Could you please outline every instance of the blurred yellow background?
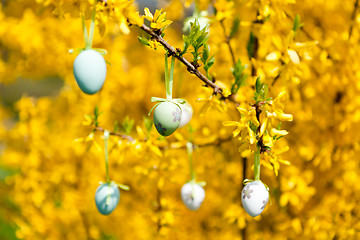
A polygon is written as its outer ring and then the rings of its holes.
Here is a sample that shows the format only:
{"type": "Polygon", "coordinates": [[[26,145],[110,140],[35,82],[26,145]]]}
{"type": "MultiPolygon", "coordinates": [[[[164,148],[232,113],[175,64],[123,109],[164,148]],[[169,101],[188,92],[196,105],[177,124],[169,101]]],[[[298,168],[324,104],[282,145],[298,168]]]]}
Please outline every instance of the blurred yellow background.
{"type": "Polygon", "coordinates": [[[250,0],[228,1],[196,0],[146,1],[135,3],[123,0],[107,0],[109,6],[115,6],[116,13],[99,8],[95,32],[93,47],[107,49],[105,59],[109,62],[106,81],[101,91],[94,95],[85,95],[78,87],[74,79],[72,65],[77,54],[69,54],[67,50],[84,47],[80,12],[90,15],[93,0],[2,0],[0,6],[0,239],[245,239],[360,239],[360,162],[360,89],[359,0],[340,1],[310,0],[250,0]],[[234,97],[242,108],[249,108],[253,102],[255,78],[259,75],[269,88],[269,97],[274,98],[286,90],[282,104],[285,112],[293,115],[293,121],[280,125],[289,133],[274,144],[272,157],[262,153],[261,179],[270,189],[270,202],[259,217],[251,218],[241,206],[241,193],[244,178],[253,178],[253,153],[249,148],[239,151],[240,140],[231,136],[234,128],[223,126],[224,121],[240,121],[240,115],[234,103],[212,95],[212,89],[203,87],[203,83],[177,61],[175,67],[173,96],[188,99],[195,112],[189,126],[179,129],[171,137],[163,138],[153,128],[147,129],[147,115],[154,104],[149,100],[152,96],[165,97],[164,71],[164,49],[159,45],[156,49],[140,44],[138,36],[147,36],[137,25],[128,26],[128,20],[139,12],[144,16],[144,7],[149,7],[152,13],[163,7],[167,19],[174,21],[165,31],[164,39],[174,47],[183,48],[182,30],[185,18],[192,15],[196,8],[206,12],[210,25],[209,42],[211,55],[215,54],[215,63],[209,72],[225,90],[230,90],[234,80],[231,70],[233,62],[227,41],[234,21],[238,16],[240,22],[239,29],[229,41],[236,59],[246,66],[247,80],[234,97]],[[121,191],[120,202],[112,215],[103,216],[96,209],[94,195],[99,182],[105,180],[104,147],[101,132],[93,132],[86,115],[93,115],[95,105],[100,109],[99,125],[111,131],[118,122],[120,134],[128,134],[137,141],[132,142],[117,136],[111,136],[109,142],[109,172],[112,180],[130,186],[130,191],[121,191]],[[191,140],[199,146],[194,153],[194,166],[198,181],[206,181],[206,197],[199,210],[193,212],[186,208],[180,199],[180,189],[190,178],[186,142],[191,140]],[[258,40],[258,46],[252,58],[248,56],[250,31],[258,40]],[[134,119],[134,127],[127,133],[122,126],[134,119]],[[294,31],[294,23],[297,13],[303,25],[294,31]],[[211,107],[205,112],[204,105],[211,107]]]}

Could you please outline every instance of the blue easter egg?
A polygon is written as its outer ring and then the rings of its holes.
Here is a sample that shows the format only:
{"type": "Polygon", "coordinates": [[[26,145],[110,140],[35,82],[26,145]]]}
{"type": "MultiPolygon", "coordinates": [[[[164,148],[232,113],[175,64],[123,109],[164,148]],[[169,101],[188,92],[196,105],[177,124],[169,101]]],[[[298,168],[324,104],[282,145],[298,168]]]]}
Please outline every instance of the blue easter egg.
{"type": "Polygon", "coordinates": [[[74,75],[77,83],[80,88],[84,93],[89,94],[93,94],[99,91],[102,87],[105,81],[107,69],[105,60],[101,54],[95,50],[89,49],[90,50],[85,50],[80,53],[76,58],[74,62],[73,69],[74,75]]]}
{"type": "Polygon", "coordinates": [[[120,197],[120,192],[117,185],[113,182],[109,183],[104,183],[99,186],[96,191],[95,198],[95,202],[98,210],[101,214],[105,215],[109,215],[116,207],[119,201],[120,197]]]}

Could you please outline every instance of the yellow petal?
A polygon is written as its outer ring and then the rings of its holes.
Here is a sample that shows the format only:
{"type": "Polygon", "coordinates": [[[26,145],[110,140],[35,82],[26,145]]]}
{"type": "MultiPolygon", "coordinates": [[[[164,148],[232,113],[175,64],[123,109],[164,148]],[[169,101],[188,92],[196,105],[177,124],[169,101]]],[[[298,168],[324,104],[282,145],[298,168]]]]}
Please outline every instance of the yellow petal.
{"type": "Polygon", "coordinates": [[[277,118],[281,121],[293,121],[293,116],[290,114],[281,113],[277,113],[277,118]]]}
{"type": "Polygon", "coordinates": [[[159,10],[157,9],[155,12],[155,13],[153,18],[156,22],[157,20],[161,14],[161,13],[163,9],[159,10]]]}
{"type": "Polygon", "coordinates": [[[265,118],[264,122],[262,124],[260,129],[260,133],[259,137],[263,135],[266,129],[267,123],[268,118],[265,118]]]}
{"type": "Polygon", "coordinates": [[[310,47],[316,46],[318,43],[318,41],[309,41],[307,42],[295,42],[294,45],[296,49],[298,49],[310,47]]]}
{"type": "Polygon", "coordinates": [[[287,51],[289,55],[292,62],[296,64],[299,64],[300,63],[300,59],[296,51],[289,49],[287,51]]]}
{"type": "Polygon", "coordinates": [[[154,17],[153,16],[149,9],[146,7],[144,10],[145,14],[145,18],[151,21],[154,17]]]}
{"type": "Polygon", "coordinates": [[[238,150],[240,153],[248,149],[249,147],[249,143],[244,143],[241,145],[240,146],[238,150]]]}
{"type": "Polygon", "coordinates": [[[272,52],[267,55],[266,58],[267,61],[275,61],[279,59],[280,55],[281,54],[277,51],[273,52],[272,52]]]}
{"type": "Polygon", "coordinates": [[[240,124],[238,122],[234,121],[224,121],[223,124],[223,126],[237,126],[240,124]]]}
{"type": "Polygon", "coordinates": [[[144,18],[139,15],[139,12],[130,12],[128,18],[129,16],[129,19],[131,23],[136,25],[138,26],[142,26],[144,21],[144,18]]]}
{"type": "Polygon", "coordinates": [[[272,139],[269,135],[265,135],[264,137],[263,135],[263,141],[265,145],[271,148],[273,147],[273,144],[272,139]]]}
{"type": "Polygon", "coordinates": [[[291,165],[291,163],[289,161],[283,160],[278,159],[279,162],[285,165],[291,165]]]}
{"type": "Polygon", "coordinates": [[[237,108],[241,115],[246,115],[248,111],[246,109],[239,107],[237,107],[237,108]]]}
{"type": "Polygon", "coordinates": [[[250,144],[254,144],[255,143],[257,139],[256,140],[255,134],[250,128],[248,125],[247,129],[248,127],[249,136],[250,140],[249,138],[250,144]]]}
{"type": "Polygon", "coordinates": [[[271,130],[271,135],[273,136],[278,135],[283,136],[288,134],[289,133],[285,130],[280,130],[273,128],[271,130]]]}

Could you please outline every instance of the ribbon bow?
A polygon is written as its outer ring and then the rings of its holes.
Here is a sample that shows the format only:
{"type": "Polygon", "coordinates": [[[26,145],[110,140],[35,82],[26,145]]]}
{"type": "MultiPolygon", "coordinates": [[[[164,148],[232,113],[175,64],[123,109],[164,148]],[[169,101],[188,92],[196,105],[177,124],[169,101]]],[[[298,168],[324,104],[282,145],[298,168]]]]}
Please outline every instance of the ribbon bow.
{"type": "Polygon", "coordinates": [[[181,110],[180,104],[185,104],[186,102],[186,100],[179,98],[169,99],[165,98],[151,97],[151,102],[156,102],[158,103],[154,105],[150,111],[148,115],[150,116],[152,112],[160,103],[165,102],[170,102],[176,104],[181,110]]]}
{"type": "Polygon", "coordinates": [[[251,182],[258,181],[259,181],[264,184],[264,185],[267,190],[268,191],[269,191],[269,187],[263,182],[260,180],[245,179],[243,182],[244,185],[246,185],[251,182]]]}

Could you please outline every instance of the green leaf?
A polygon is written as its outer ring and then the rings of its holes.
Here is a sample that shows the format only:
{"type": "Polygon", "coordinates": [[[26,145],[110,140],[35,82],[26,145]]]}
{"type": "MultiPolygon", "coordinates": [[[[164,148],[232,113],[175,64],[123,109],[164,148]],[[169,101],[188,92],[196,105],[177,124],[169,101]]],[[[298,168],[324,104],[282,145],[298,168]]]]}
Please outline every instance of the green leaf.
{"type": "Polygon", "coordinates": [[[257,130],[257,126],[251,121],[250,120],[249,126],[251,130],[252,130],[255,134],[257,130]]]}
{"type": "Polygon", "coordinates": [[[241,62],[242,61],[238,60],[231,70],[232,70],[232,73],[235,79],[235,80],[231,87],[231,92],[232,94],[236,94],[238,92],[239,88],[245,85],[246,84],[246,80],[248,76],[248,75],[244,73],[244,71],[246,68],[246,66],[241,64],[241,62]]]}
{"type": "Polygon", "coordinates": [[[150,119],[152,118],[144,117],[144,124],[147,131],[148,132],[150,132],[152,129],[153,121],[150,119]]]}
{"type": "Polygon", "coordinates": [[[255,44],[255,37],[252,31],[251,30],[247,46],[247,51],[249,59],[250,59],[254,56],[255,44]]]}
{"type": "Polygon", "coordinates": [[[119,188],[123,190],[128,191],[130,190],[130,187],[126,185],[122,184],[117,184],[119,188]]]}
{"type": "Polygon", "coordinates": [[[258,77],[257,78],[255,84],[256,93],[258,94],[262,93],[261,92],[262,85],[260,76],[258,77]]]}
{"type": "Polygon", "coordinates": [[[209,59],[210,46],[208,45],[204,45],[204,46],[201,59],[204,65],[206,64],[208,57],[209,59]]]}
{"type": "Polygon", "coordinates": [[[99,115],[99,110],[97,104],[94,109],[94,115],[96,119],[99,115]]]}
{"type": "Polygon", "coordinates": [[[229,37],[232,38],[233,38],[238,31],[240,24],[240,18],[237,16],[233,21],[232,27],[230,33],[229,37]]]}
{"type": "Polygon", "coordinates": [[[204,67],[204,69],[206,65],[207,70],[208,69],[210,69],[213,65],[215,61],[215,60],[214,56],[216,55],[214,55],[209,59],[204,67]]]}
{"type": "Polygon", "coordinates": [[[120,122],[116,121],[114,123],[113,131],[115,132],[119,131],[119,123],[120,122]]]}
{"type": "Polygon", "coordinates": [[[301,23],[300,15],[298,14],[297,13],[294,19],[293,29],[291,29],[295,32],[299,29],[305,24],[301,23]]]}
{"type": "Polygon", "coordinates": [[[149,45],[149,40],[148,39],[143,37],[140,35],[138,38],[139,41],[144,45],[149,46],[150,44],[149,45]]]}
{"type": "MultiPolygon", "coordinates": [[[[184,43],[184,48],[181,53],[181,55],[185,54],[190,46],[192,46],[193,50],[191,53],[192,53],[193,57],[193,62],[196,63],[200,58],[201,60],[200,54],[202,53],[200,49],[201,49],[201,47],[205,48],[205,44],[206,45],[209,38],[207,30],[207,26],[202,29],[200,29],[199,21],[196,18],[195,21],[190,23],[191,28],[190,31],[189,35],[185,36],[184,34],[182,38],[183,38],[184,43]]],[[[206,59],[203,60],[206,61],[206,59]]]]}
{"type": "Polygon", "coordinates": [[[130,119],[127,115],[121,124],[124,131],[126,135],[129,135],[130,134],[135,122],[134,119],[130,119]]]}
{"type": "Polygon", "coordinates": [[[94,123],[95,127],[98,127],[99,125],[98,117],[103,113],[99,112],[99,109],[97,105],[96,105],[94,109],[94,123]]]}

